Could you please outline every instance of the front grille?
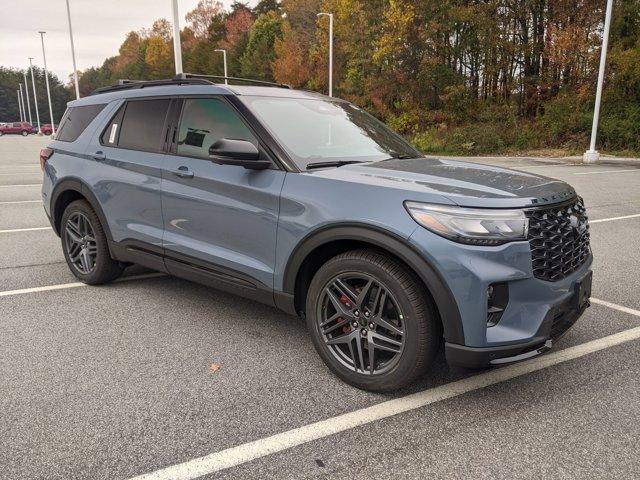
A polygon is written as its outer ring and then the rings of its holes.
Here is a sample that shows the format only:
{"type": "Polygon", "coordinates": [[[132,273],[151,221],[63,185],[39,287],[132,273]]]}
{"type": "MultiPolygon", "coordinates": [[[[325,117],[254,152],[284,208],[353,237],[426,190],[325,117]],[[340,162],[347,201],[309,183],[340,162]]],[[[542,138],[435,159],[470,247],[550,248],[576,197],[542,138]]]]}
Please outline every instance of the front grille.
{"type": "Polygon", "coordinates": [[[558,281],[571,274],[586,262],[590,254],[590,240],[588,220],[582,198],[558,205],[529,210],[525,213],[529,219],[529,226],[528,239],[531,249],[533,273],[536,278],[548,281],[558,281]]]}

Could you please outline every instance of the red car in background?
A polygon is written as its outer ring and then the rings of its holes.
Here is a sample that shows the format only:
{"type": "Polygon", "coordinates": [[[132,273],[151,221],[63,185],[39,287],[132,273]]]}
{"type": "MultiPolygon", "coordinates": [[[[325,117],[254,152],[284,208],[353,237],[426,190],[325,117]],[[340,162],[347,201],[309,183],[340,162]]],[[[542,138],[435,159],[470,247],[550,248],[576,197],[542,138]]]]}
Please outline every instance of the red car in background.
{"type": "Polygon", "coordinates": [[[36,129],[32,125],[27,122],[13,122],[0,126],[0,135],[9,134],[20,134],[24,136],[31,134],[36,133],[36,129]]]}
{"type": "MultiPolygon", "coordinates": [[[[44,124],[41,126],[41,130],[42,134],[46,135],[50,135],[53,133],[52,126],[51,124],[44,124]]],[[[56,132],[58,129],[58,125],[56,124],[54,124],[56,132]]]]}

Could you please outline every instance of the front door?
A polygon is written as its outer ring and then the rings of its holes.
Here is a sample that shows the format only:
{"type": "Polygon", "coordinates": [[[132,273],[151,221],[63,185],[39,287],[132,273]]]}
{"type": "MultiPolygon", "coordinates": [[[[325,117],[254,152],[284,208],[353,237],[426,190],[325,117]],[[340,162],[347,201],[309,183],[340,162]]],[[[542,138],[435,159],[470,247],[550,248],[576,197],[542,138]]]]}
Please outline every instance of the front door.
{"type": "Polygon", "coordinates": [[[254,134],[232,106],[224,98],[185,98],[171,154],[165,158],[162,183],[162,208],[164,223],[165,264],[171,273],[218,286],[256,290],[255,297],[264,300],[271,296],[275,258],[275,247],[280,194],[286,173],[276,167],[264,170],[249,170],[239,166],[215,164],[209,158],[209,147],[221,138],[248,140],[255,144],[267,159],[267,154],[254,134]]]}

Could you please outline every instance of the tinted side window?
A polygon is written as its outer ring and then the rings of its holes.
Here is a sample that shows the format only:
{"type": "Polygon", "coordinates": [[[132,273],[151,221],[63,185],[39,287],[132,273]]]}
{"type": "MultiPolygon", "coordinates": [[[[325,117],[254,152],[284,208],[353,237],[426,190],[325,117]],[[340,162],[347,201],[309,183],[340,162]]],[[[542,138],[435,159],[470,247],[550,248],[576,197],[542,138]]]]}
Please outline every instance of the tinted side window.
{"type": "Polygon", "coordinates": [[[95,105],[91,105],[68,108],[61,122],[59,130],[56,133],[56,140],[71,142],[75,141],[96,116],[103,110],[106,104],[99,104],[95,105]]]}
{"type": "Polygon", "coordinates": [[[139,100],[127,102],[122,120],[118,142],[118,147],[129,149],[153,152],[157,152],[161,151],[163,129],[168,108],[170,103],[170,99],[157,99],[153,100],[139,100]]]}
{"type": "Polygon", "coordinates": [[[258,146],[258,141],[234,110],[221,100],[213,99],[186,99],[180,124],[177,148],[177,154],[204,158],[209,159],[209,148],[218,140],[224,138],[246,140],[258,146]]]}
{"type": "Polygon", "coordinates": [[[115,147],[118,143],[118,139],[121,131],[122,121],[126,106],[125,102],[118,110],[104,131],[101,137],[101,144],[108,146],[113,146],[115,147]]]}

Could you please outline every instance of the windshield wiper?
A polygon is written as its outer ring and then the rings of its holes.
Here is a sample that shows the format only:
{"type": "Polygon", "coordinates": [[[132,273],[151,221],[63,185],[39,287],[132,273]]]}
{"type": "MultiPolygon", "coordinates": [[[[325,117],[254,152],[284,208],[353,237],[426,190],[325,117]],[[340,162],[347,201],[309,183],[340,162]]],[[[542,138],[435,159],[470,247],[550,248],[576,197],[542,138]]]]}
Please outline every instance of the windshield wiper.
{"type": "Polygon", "coordinates": [[[340,167],[346,165],[360,163],[368,163],[364,161],[348,160],[340,160],[338,161],[331,161],[317,162],[309,163],[306,167],[307,170],[313,169],[333,167],[340,167]]]}

